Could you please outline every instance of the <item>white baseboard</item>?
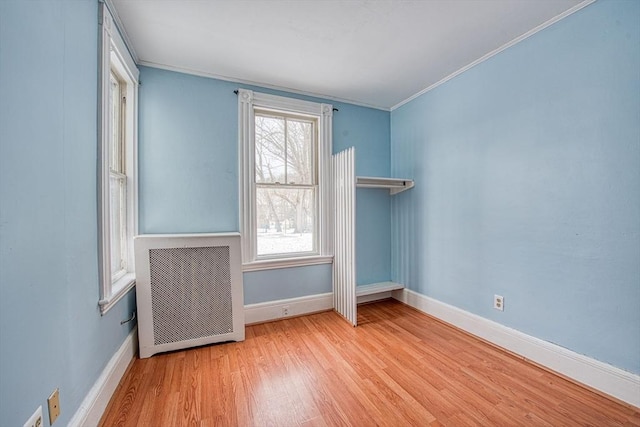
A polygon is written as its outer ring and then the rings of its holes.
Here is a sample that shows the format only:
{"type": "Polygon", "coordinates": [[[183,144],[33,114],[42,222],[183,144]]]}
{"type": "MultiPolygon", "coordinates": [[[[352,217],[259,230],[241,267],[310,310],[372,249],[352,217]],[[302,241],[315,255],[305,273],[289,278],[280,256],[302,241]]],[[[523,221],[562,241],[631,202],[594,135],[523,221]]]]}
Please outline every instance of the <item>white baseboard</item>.
{"type": "Polygon", "coordinates": [[[302,297],[245,305],[245,325],[260,323],[296,316],[331,310],[333,307],[333,293],[320,294],[302,297]],[[283,316],[283,308],[288,306],[288,316],[283,316]]]}
{"type": "Polygon", "coordinates": [[[97,426],[113,394],[131,361],[136,354],[138,349],[137,326],[132,329],[132,330],[116,353],[112,357],[70,421],[68,426],[73,427],[88,427],[97,426]]]}
{"type": "Polygon", "coordinates": [[[394,298],[430,315],[514,353],[585,385],[636,407],[640,407],[640,376],[631,373],[521,332],[407,289],[392,292],[394,298]]]}
{"type": "MultiPolygon", "coordinates": [[[[113,394],[133,357],[137,354],[138,348],[137,325],[129,334],[119,349],[113,356],[81,404],[69,423],[69,427],[82,427],[97,426],[113,394]]],[[[245,306],[245,323],[250,324],[263,322],[333,309],[333,293],[316,295],[249,305],[245,306]],[[282,310],[284,306],[288,307],[289,316],[282,316],[282,310]]]]}

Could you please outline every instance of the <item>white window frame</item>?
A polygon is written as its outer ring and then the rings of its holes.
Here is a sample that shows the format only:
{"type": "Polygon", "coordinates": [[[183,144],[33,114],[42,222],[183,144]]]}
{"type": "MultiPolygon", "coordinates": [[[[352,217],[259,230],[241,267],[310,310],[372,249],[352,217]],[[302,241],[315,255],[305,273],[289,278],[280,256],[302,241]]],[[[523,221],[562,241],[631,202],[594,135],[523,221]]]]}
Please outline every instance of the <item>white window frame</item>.
{"type": "Polygon", "coordinates": [[[98,103],[99,117],[98,180],[99,197],[98,202],[100,288],[100,298],[98,304],[103,315],[131,289],[135,286],[135,282],[133,238],[137,232],[137,133],[138,89],[139,71],[116,27],[112,16],[105,3],[101,3],[99,40],[100,44],[99,77],[99,98],[98,103]],[[110,200],[110,137],[112,122],[109,106],[110,78],[112,69],[126,85],[126,98],[124,118],[124,146],[126,185],[125,209],[126,223],[126,270],[115,277],[111,277],[110,200]]]}
{"type": "Polygon", "coordinates": [[[332,121],[333,107],[329,104],[324,104],[239,89],[238,96],[240,183],[240,229],[242,236],[242,249],[243,271],[273,269],[331,263],[332,259],[331,199],[331,184],[330,163],[332,148],[332,121]],[[317,206],[317,254],[306,256],[294,256],[286,254],[258,259],[257,252],[255,162],[255,109],[279,111],[286,114],[310,116],[317,120],[317,171],[318,177],[317,206]]]}

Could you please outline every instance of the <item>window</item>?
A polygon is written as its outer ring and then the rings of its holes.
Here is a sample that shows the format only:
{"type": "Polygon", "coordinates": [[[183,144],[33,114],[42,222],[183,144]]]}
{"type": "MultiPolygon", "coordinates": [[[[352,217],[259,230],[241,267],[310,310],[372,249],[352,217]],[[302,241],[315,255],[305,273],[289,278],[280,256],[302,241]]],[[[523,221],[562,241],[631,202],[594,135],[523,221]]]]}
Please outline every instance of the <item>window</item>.
{"type": "Polygon", "coordinates": [[[330,240],[331,236],[328,225],[330,203],[329,182],[329,164],[331,149],[331,129],[332,107],[328,105],[258,93],[246,90],[239,90],[239,106],[242,192],[241,205],[241,218],[243,241],[243,265],[245,271],[325,263],[331,262],[330,240]]]}
{"type": "Polygon", "coordinates": [[[316,145],[316,120],[302,117],[288,116],[281,113],[262,111],[255,111],[255,165],[257,237],[257,257],[291,254],[317,254],[317,182],[315,149],[316,145]]]}
{"type": "Polygon", "coordinates": [[[113,20],[104,3],[102,7],[101,34],[100,81],[101,88],[99,104],[100,113],[99,170],[99,215],[101,272],[100,276],[101,290],[99,305],[103,314],[135,285],[133,253],[133,237],[136,231],[136,177],[135,173],[136,157],[136,132],[138,71],[127,49],[114,26],[113,20]]]}

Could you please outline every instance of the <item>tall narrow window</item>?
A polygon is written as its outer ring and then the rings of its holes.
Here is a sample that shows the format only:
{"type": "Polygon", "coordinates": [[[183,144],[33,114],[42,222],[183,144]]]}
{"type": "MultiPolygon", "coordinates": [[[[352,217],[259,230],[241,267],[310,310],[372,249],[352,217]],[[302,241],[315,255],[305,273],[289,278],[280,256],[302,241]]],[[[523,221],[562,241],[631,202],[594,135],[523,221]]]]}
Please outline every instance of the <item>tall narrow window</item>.
{"type": "Polygon", "coordinates": [[[99,199],[100,257],[101,284],[99,305],[103,314],[135,285],[133,253],[133,237],[136,231],[136,132],[138,71],[132,58],[114,26],[113,20],[104,2],[101,7],[101,40],[100,81],[101,87],[100,106],[100,136],[99,151],[100,161],[98,178],[100,195],[99,199]]]}
{"type": "Polygon", "coordinates": [[[262,269],[327,263],[331,262],[329,219],[330,204],[329,181],[329,162],[331,150],[331,128],[332,106],[243,90],[239,90],[239,113],[242,174],[242,187],[241,223],[243,240],[243,267],[245,271],[262,269]]]}
{"type": "Polygon", "coordinates": [[[317,197],[316,136],[317,120],[272,112],[257,110],[255,116],[255,167],[257,238],[257,258],[281,255],[309,255],[318,253],[317,237],[317,197]]]}
{"type": "Polygon", "coordinates": [[[109,134],[109,155],[110,229],[110,243],[111,273],[112,281],[116,281],[126,274],[128,268],[127,227],[127,197],[126,142],[126,119],[124,114],[126,110],[126,84],[117,74],[112,71],[110,72],[109,111],[112,125],[109,134]]]}

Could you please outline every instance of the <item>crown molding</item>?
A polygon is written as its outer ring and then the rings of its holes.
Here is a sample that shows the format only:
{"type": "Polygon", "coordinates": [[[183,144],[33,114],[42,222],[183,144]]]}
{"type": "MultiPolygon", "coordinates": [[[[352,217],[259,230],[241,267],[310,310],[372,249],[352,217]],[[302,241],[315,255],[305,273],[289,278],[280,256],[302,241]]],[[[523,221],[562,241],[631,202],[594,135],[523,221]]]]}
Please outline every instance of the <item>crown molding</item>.
{"type": "Polygon", "coordinates": [[[507,49],[515,45],[559,21],[595,2],[597,0],[585,0],[580,3],[560,14],[550,19],[494,50],[452,73],[435,83],[395,105],[390,108],[390,111],[393,111],[450,80],[507,49]]]}
{"type": "Polygon", "coordinates": [[[116,29],[120,34],[128,50],[136,64],[139,63],[139,58],[135,50],[132,42],[127,33],[123,23],[112,0],[98,0],[101,2],[105,3],[111,14],[115,23],[116,29]]]}
{"type": "Polygon", "coordinates": [[[317,100],[326,100],[385,111],[390,111],[389,107],[385,107],[333,96],[299,90],[283,86],[273,85],[265,83],[231,77],[187,68],[183,67],[179,67],[163,64],[143,60],[137,61],[138,65],[186,74],[236,83],[285,92],[298,95],[311,97],[317,100]]]}

